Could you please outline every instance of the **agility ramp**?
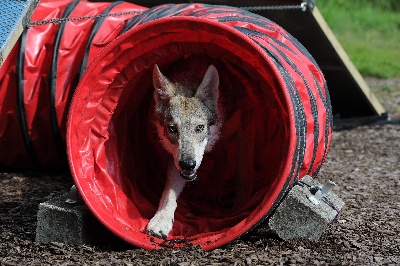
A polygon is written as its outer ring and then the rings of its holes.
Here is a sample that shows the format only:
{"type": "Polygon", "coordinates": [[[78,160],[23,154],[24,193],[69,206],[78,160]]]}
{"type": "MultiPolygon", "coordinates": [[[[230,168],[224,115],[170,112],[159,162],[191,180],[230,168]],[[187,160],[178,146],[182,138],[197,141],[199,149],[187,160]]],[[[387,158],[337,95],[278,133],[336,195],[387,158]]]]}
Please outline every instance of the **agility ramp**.
{"type": "Polygon", "coordinates": [[[0,7],[0,67],[6,58],[7,57],[18,40],[25,26],[29,21],[34,9],[39,1],[37,0],[27,0],[23,1],[19,0],[2,0],[0,7]]]}

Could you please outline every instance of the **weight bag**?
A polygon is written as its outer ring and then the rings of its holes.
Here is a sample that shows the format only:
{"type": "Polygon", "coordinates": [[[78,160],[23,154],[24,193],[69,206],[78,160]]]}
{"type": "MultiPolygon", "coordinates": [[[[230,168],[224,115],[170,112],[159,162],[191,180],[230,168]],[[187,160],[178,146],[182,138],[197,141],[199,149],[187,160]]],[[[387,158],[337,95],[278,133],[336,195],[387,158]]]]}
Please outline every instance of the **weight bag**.
{"type": "Polygon", "coordinates": [[[70,102],[80,77],[93,59],[103,48],[120,34],[128,20],[147,10],[147,8],[120,1],[112,3],[92,3],[87,1],[59,0],[55,1],[41,0],[34,11],[31,20],[40,22],[26,30],[0,69],[0,168],[67,168],[65,143],[66,121],[70,102]]]}
{"type": "MultiPolygon", "coordinates": [[[[86,71],[75,93],[71,104],[67,128],[67,142],[68,158],[75,182],[86,204],[102,223],[122,239],[136,246],[147,249],[178,248],[187,245],[199,245],[207,251],[223,245],[249,231],[265,219],[274,209],[287,191],[298,179],[307,174],[315,177],[327,155],[331,137],[332,126],[331,107],[325,80],[315,61],[300,43],[283,29],[267,19],[237,8],[196,4],[157,6],[131,19],[125,26],[126,32],[101,51],[86,71]],[[206,62],[215,65],[220,75],[219,102],[225,109],[220,137],[211,152],[205,155],[196,180],[187,184],[179,198],[172,231],[166,241],[146,234],[146,226],[155,213],[165,184],[167,164],[171,156],[164,150],[154,129],[152,113],[153,104],[152,69],[156,63],[164,73],[176,66],[198,69],[206,62]]],[[[205,74],[199,70],[196,74],[201,77],[205,74]]]]}

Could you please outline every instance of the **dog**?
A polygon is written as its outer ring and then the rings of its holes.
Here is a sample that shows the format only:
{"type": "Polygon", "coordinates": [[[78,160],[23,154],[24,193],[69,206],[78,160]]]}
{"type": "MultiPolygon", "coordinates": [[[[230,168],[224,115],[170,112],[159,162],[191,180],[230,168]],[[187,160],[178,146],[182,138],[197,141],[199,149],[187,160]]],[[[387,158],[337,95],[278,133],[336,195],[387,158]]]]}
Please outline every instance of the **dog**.
{"type": "Polygon", "coordinates": [[[165,239],[167,238],[172,229],[178,197],[187,183],[196,179],[197,171],[201,164],[204,154],[210,151],[218,138],[221,126],[221,112],[218,107],[219,89],[219,74],[215,66],[211,64],[205,66],[206,70],[204,75],[198,78],[198,69],[186,69],[192,72],[186,73],[182,72],[182,68],[172,73],[169,78],[162,74],[157,64],[153,68],[154,103],[154,124],[162,145],[171,156],[168,168],[166,184],[156,213],[147,225],[147,234],[165,239]]]}

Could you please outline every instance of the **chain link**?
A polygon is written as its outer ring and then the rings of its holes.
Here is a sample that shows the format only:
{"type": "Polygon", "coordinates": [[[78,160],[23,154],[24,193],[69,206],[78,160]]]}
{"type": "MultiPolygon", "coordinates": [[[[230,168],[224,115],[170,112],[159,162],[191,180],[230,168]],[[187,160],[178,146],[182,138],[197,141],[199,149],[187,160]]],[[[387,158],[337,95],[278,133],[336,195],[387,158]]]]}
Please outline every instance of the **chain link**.
{"type": "Polygon", "coordinates": [[[307,10],[307,2],[303,1],[300,5],[284,5],[266,6],[260,6],[242,7],[239,8],[243,9],[253,12],[255,11],[274,10],[294,10],[299,9],[304,12],[305,11],[307,10]]]}
{"type": "Polygon", "coordinates": [[[57,25],[62,23],[79,21],[93,19],[111,17],[115,17],[134,14],[140,14],[144,12],[143,10],[135,10],[131,11],[128,11],[115,13],[103,14],[88,16],[75,17],[61,18],[54,18],[46,20],[36,21],[29,22],[26,26],[28,28],[34,27],[40,25],[50,24],[57,25]]]}

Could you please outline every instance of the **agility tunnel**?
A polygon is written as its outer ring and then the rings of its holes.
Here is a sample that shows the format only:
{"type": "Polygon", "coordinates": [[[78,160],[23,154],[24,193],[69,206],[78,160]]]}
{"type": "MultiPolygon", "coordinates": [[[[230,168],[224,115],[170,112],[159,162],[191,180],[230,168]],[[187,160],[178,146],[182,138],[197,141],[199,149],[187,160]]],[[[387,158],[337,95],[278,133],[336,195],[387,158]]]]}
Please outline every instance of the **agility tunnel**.
{"type": "MultiPolygon", "coordinates": [[[[57,139],[59,150],[65,145],[73,178],[86,204],[97,218],[112,232],[129,243],[145,249],[177,248],[187,245],[199,245],[206,250],[217,248],[248,232],[268,217],[291,186],[306,174],[316,177],[329,149],[332,127],[332,115],[328,91],[323,75],[312,57],[298,41],[276,24],[267,19],[237,8],[199,4],[158,5],[123,21],[123,29],[109,39],[116,38],[97,54],[82,76],[71,100],[72,93],[76,85],[72,80],[56,78],[57,87],[50,87],[46,76],[42,89],[47,96],[50,91],[67,100],[61,108],[41,120],[48,122],[48,131],[41,130],[35,135],[48,134],[43,139],[57,139]],[[220,74],[219,103],[225,107],[224,121],[219,138],[212,151],[205,155],[196,180],[187,184],[179,198],[172,233],[164,240],[146,234],[146,226],[155,213],[165,184],[167,164],[170,156],[161,145],[152,123],[153,92],[152,81],[152,69],[156,63],[164,73],[176,66],[199,69],[198,76],[202,77],[201,66],[205,63],[214,65],[220,74]],[[68,121],[65,125],[68,105],[69,109],[68,121]],[[49,120],[58,125],[56,131],[49,120]]],[[[8,73],[8,80],[22,80],[14,75],[19,66],[7,61],[9,70],[1,69],[1,77],[8,73]]],[[[67,69],[78,73],[84,57],[82,48],[67,69]]],[[[61,32],[53,25],[46,26],[62,39],[78,29],[61,32]]],[[[109,36],[117,31],[109,26],[102,35],[109,36]]],[[[0,159],[10,165],[14,163],[2,153],[0,159]]],[[[53,154],[57,153],[57,144],[48,145],[53,154]]],[[[22,131],[18,123],[14,121],[15,132],[22,131]]],[[[51,160],[39,160],[42,165],[52,164],[51,160]]],[[[32,95],[37,107],[41,97],[32,95]]],[[[49,71],[51,66],[42,62],[41,67],[49,71]]],[[[36,49],[34,45],[25,47],[25,52],[36,49]]],[[[44,38],[54,47],[54,38],[44,38]]],[[[66,22],[63,27],[72,27],[73,22],[66,22]]],[[[78,43],[75,36],[70,38],[71,43],[78,43]]],[[[94,47],[94,40],[84,42],[94,47]]],[[[60,10],[48,17],[63,14],[60,10]]],[[[2,95],[6,92],[2,78],[2,95]]],[[[35,34],[40,35],[40,27],[35,29],[35,34]]],[[[42,58],[53,57],[43,52],[42,58]]],[[[75,8],[86,3],[82,0],[75,8]]],[[[51,100],[47,106],[53,109],[51,100]]],[[[25,150],[26,144],[19,147],[25,150]]],[[[105,3],[101,12],[107,8],[105,3]]],[[[24,73],[29,72],[26,65],[24,73]]]]}

